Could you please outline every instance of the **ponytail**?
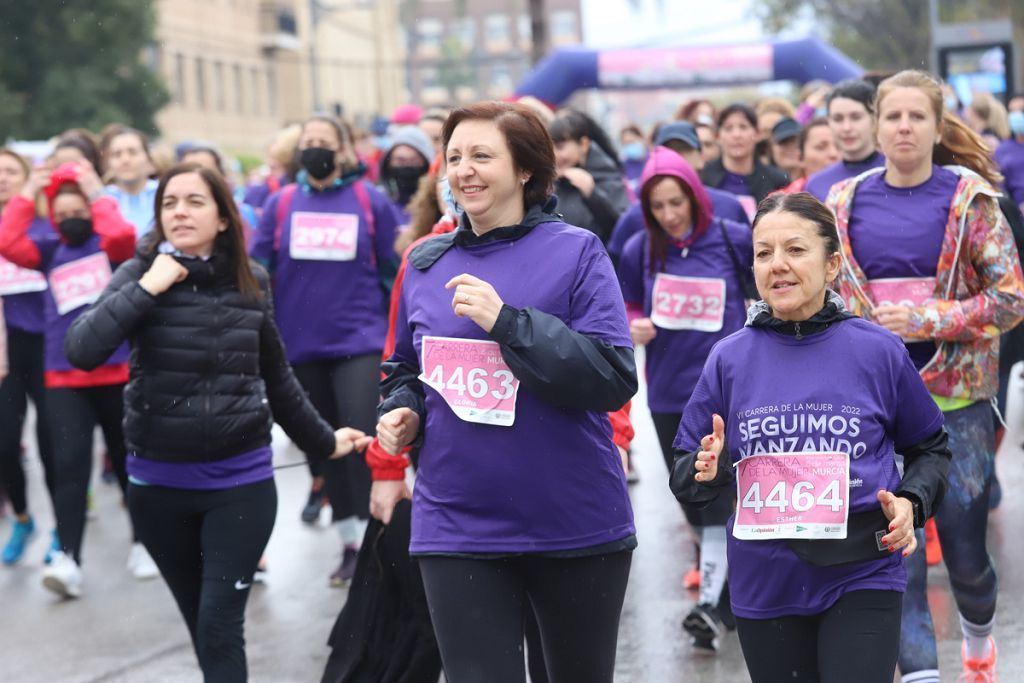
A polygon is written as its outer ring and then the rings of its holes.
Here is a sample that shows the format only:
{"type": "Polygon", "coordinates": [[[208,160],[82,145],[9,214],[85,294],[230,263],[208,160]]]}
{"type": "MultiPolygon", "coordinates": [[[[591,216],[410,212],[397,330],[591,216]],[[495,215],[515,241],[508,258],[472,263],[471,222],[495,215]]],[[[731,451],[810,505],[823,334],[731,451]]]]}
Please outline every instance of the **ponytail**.
{"type": "Polygon", "coordinates": [[[992,158],[992,152],[982,138],[948,110],[943,110],[941,140],[934,150],[934,162],[940,165],[958,165],[963,166],[975,172],[995,187],[1002,185],[1003,177],[992,158]]]}

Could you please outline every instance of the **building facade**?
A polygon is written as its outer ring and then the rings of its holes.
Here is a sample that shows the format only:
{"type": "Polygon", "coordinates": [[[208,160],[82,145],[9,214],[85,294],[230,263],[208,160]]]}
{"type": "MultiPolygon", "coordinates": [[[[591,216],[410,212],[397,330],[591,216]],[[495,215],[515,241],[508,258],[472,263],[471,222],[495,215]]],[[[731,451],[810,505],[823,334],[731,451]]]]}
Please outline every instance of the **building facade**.
{"type": "Polygon", "coordinates": [[[187,140],[204,140],[236,152],[260,152],[281,125],[301,119],[318,110],[337,113],[360,124],[378,113],[388,113],[404,98],[404,57],[395,0],[332,0],[329,7],[318,0],[156,0],[157,17],[156,42],[148,57],[163,76],[173,99],[159,114],[158,123],[165,139],[172,143],[187,140]]]}
{"type": "MultiPolygon", "coordinates": [[[[483,99],[500,99],[512,93],[515,85],[530,69],[532,34],[527,0],[405,0],[402,4],[402,22],[408,54],[408,81],[411,100],[424,105],[460,104],[483,99]]],[[[549,46],[553,48],[579,44],[582,39],[581,0],[546,0],[549,46]]]]}

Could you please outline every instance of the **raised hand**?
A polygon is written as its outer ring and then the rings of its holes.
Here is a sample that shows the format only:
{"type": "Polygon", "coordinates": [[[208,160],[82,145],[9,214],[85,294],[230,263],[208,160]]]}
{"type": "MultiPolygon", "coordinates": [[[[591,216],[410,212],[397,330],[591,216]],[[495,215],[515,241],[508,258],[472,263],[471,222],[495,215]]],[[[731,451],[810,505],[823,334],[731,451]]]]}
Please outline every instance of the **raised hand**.
{"type": "Polygon", "coordinates": [[[143,288],[153,296],[157,296],[165,292],[173,285],[184,280],[188,275],[188,270],[169,254],[159,254],[154,260],[148,271],[140,278],[139,283],[143,288]]]}
{"type": "Polygon", "coordinates": [[[454,289],[452,304],[455,314],[460,317],[468,317],[485,331],[489,333],[493,327],[504,303],[490,284],[469,274],[462,274],[453,278],[445,285],[446,289],[454,289]]]}
{"type": "Polygon", "coordinates": [[[698,482],[710,482],[716,478],[718,471],[718,465],[723,448],[725,427],[723,419],[715,413],[712,420],[712,433],[702,438],[700,445],[701,449],[698,453],[695,462],[696,473],[695,478],[698,482]]]}

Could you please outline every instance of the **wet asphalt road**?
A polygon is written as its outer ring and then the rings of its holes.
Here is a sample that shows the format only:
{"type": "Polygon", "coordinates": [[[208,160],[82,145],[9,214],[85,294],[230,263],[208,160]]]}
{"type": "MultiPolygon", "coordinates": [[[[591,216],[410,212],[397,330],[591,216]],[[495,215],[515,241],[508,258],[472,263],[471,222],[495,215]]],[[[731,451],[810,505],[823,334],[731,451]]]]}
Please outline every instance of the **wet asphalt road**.
{"type": "MultiPolygon", "coordinates": [[[[84,549],[85,593],[81,600],[62,602],[40,586],[42,559],[53,523],[31,437],[26,436],[31,506],[39,529],[24,559],[14,567],[0,567],[0,682],[13,683],[177,681],[201,681],[185,628],[161,579],[138,583],[125,570],[130,533],[117,487],[94,481],[96,512],[88,525],[84,549]]],[[[632,490],[640,539],[622,617],[616,680],[624,682],[748,682],[735,634],[729,634],[718,657],[694,656],[679,623],[696,597],[681,587],[681,577],[692,561],[692,549],[681,513],[667,489],[665,470],[642,399],[633,407],[638,434],[634,444],[641,481],[632,490]]],[[[304,526],[297,517],[310,480],[305,467],[280,470],[277,477],[280,502],[277,525],[268,550],[270,577],[267,585],[254,587],[247,614],[248,655],[251,681],[281,683],[318,681],[327,657],[326,638],[347,591],[327,587],[327,577],[338,562],[340,542],[328,526],[304,526]]],[[[1002,581],[996,631],[999,648],[1001,681],[1024,681],[1024,498],[1015,494],[1024,484],[1024,385],[1017,379],[1011,387],[1010,432],[997,462],[1006,495],[1002,507],[990,517],[989,542],[1002,581]]],[[[931,569],[929,595],[938,632],[943,680],[954,681],[959,671],[959,625],[943,567],[931,569]]],[[[275,462],[284,464],[298,461],[301,456],[283,438],[275,440],[275,462]]],[[[10,517],[0,522],[0,538],[7,540],[10,517]]]]}

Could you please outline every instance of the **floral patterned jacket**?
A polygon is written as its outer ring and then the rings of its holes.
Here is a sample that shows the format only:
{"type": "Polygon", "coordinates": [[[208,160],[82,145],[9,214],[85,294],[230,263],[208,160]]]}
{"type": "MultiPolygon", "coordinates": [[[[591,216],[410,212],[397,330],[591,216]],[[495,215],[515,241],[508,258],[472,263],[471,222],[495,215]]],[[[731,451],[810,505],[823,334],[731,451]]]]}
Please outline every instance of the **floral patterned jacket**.
{"type": "MultiPolygon", "coordinates": [[[[996,201],[1000,193],[974,171],[958,166],[946,166],[961,177],[951,204],[937,270],[934,296],[922,305],[911,308],[909,329],[903,338],[916,341],[935,340],[938,352],[920,372],[929,391],[935,395],[954,399],[985,400],[995,397],[998,387],[999,335],[1013,328],[1024,316],[1024,280],[1011,231],[996,201]]],[[[885,168],[876,168],[833,186],[825,203],[835,212],[842,248],[843,264],[834,286],[855,315],[871,320],[875,304],[866,288],[867,278],[853,256],[848,231],[851,207],[859,183],[885,168]]]]}

